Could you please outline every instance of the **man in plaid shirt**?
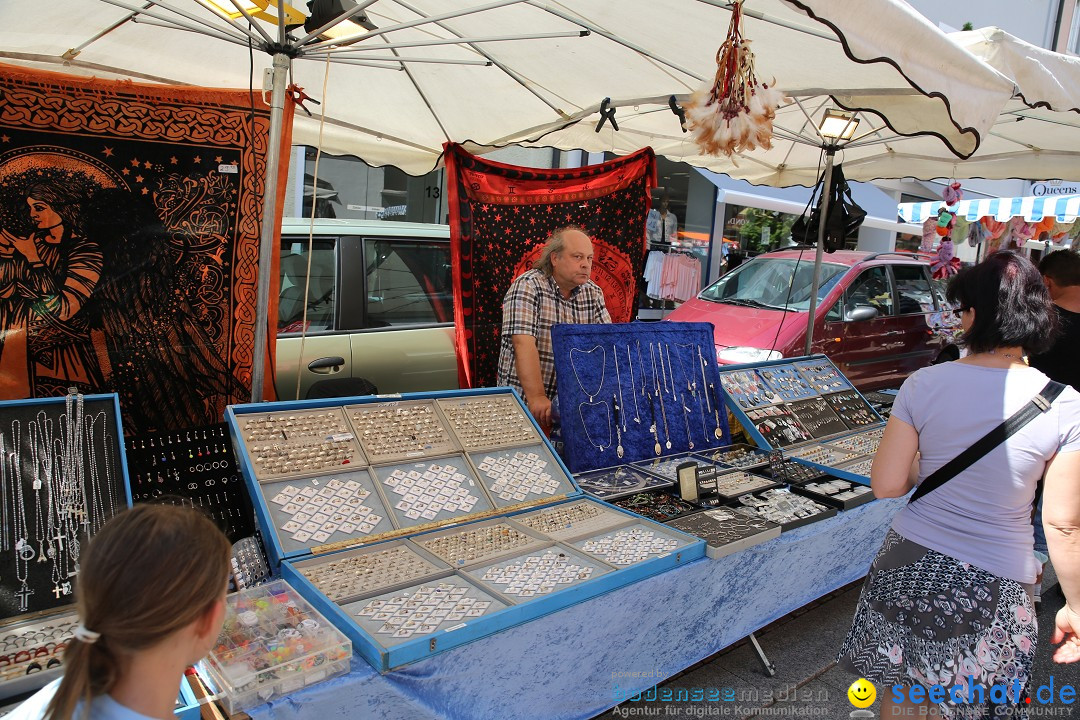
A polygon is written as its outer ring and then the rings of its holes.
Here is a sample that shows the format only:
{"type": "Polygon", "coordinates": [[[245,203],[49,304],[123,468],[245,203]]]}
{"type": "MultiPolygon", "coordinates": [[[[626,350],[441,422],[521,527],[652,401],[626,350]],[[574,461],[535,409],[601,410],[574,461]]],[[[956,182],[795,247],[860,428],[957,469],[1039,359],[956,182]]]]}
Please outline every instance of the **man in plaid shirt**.
{"type": "Polygon", "coordinates": [[[524,273],[513,281],[504,299],[497,384],[511,386],[522,394],[533,416],[546,429],[551,426],[551,407],[556,388],[550,328],[557,323],[611,323],[601,288],[590,280],[594,254],[590,237],[577,227],[566,227],[552,233],[533,269],[524,273]]]}

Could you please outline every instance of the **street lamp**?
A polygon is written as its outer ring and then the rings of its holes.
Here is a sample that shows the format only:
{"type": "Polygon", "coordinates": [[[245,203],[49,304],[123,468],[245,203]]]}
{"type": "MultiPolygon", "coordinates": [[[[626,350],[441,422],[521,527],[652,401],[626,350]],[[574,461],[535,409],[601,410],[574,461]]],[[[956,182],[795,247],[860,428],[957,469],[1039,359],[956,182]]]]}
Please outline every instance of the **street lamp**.
{"type": "Polygon", "coordinates": [[[814,269],[809,305],[809,316],[805,340],[804,355],[810,355],[813,336],[818,293],[820,285],[822,260],[829,207],[834,159],[835,153],[840,147],[840,142],[850,141],[859,123],[859,119],[850,113],[827,108],[817,127],[818,133],[822,140],[822,148],[825,153],[825,165],[822,190],[814,269]]]}

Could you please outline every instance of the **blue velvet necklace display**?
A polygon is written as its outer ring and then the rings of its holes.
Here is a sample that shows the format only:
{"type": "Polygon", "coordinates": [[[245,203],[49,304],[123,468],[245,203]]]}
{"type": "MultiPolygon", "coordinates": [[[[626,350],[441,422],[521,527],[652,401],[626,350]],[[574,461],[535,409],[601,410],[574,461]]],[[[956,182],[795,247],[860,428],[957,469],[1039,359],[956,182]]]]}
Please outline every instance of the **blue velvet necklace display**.
{"type": "Polygon", "coordinates": [[[596,325],[563,324],[552,327],[552,340],[564,450],[564,462],[575,473],[730,444],[730,435],[715,355],[711,323],[672,323],[664,322],[596,325]]]}

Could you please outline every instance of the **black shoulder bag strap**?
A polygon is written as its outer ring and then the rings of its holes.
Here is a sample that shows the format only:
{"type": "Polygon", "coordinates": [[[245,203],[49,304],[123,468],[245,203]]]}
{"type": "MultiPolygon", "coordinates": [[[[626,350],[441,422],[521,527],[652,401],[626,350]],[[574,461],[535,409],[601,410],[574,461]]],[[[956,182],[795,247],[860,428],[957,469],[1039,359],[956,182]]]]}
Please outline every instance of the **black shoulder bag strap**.
{"type": "Polygon", "coordinates": [[[959,455],[928,476],[917,488],[908,502],[913,502],[942,485],[950,479],[969,467],[1022,428],[1037,416],[1049,410],[1052,403],[1064,389],[1064,385],[1054,381],[1049,381],[1042,391],[1010,417],[981,438],[959,455]]]}

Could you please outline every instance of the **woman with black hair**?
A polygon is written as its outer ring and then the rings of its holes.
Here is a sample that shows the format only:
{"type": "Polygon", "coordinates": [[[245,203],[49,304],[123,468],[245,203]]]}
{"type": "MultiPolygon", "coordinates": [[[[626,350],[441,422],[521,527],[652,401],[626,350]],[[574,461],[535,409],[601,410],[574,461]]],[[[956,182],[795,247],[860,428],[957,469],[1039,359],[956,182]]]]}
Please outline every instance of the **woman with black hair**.
{"type": "MultiPolygon", "coordinates": [[[[1003,704],[1019,716],[1026,711],[1022,692],[1030,678],[1037,637],[1032,590],[1039,568],[1032,551],[1031,510],[1040,478],[1045,474],[1046,524],[1050,550],[1067,603],[1058,614],[1053,642],[1066,641],[1053,656],[1058,663],[1080,660],[1080,442],[1080,393],[1066,387],[1047,409],[978,460],[904,508],[896,517],[866,580],[850,633],[840,653],[840,665],[882,687],[882,717],[926,712],[915,699],[931,697],[942,718],[983,717],[989,704],[1003,704]],[[933,694],[892,691],[894,686],[944,689],[933,694]],[[1006,697],[990,695],[994,686],[1010,688],[1006,697]]],[[[1054,311],[1038,270],[1025,258],[1009,252],[995,252],[978,265],[960,272],[949,285],[948,298],[959,305],[968,355],[961,360],[925,368],[910,376],[899,392],[872,467],[871,484],[877,497],[901,497],[1027,404],[1046,387],[1049,378],[1024,362],[1024,355],[1045,350],[1057,332],[1054,311]]]]}

